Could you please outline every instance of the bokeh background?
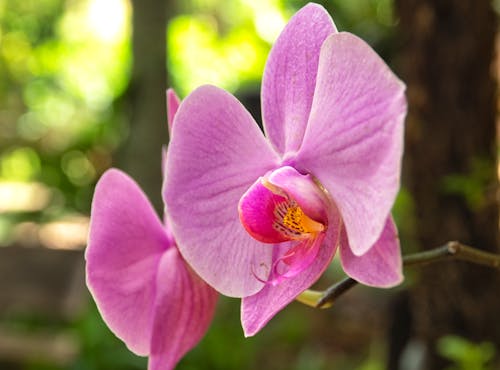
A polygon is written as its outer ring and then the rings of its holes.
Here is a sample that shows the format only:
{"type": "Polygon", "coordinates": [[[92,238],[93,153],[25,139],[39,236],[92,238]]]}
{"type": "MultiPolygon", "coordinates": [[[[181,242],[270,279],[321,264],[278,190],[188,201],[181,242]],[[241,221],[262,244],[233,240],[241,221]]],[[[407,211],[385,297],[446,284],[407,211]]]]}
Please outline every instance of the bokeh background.
{"type": "MultiPolygon", "coordinates": [[[[161,214],[161,147],[169,142],[166,122],[165,89],[173,86],[181,98],[203,83],[215,84],[237,95],[260,122],[259,101],[260,80],[269,49],[291,15],[308,2],[295,0],[0,0],[0,370],[125,370],[146,369],[146,359],[135,356],[105,327],[85,286],[83,255],[88,231],[90,206],[95,183],[106,169],[117,166],[137,179],[161,214]]],[[[394,209],[404,254],[435,247],[455,238],[482,249],[498,252],[497,151],[497,70],[496,53],[499,3],[483,0],[334,0],[321,2],[332,15],[339,30],[353,32],[367,41],[408,84],[409,110],[402,189],[394,209]]],[[[404,285],[387,291],[356,287],[328,310],[316,310],[294,302],[253,338],[244,339],[239,322],[239,300],[221,297],[214,322],[204,340],[180,362],[178,369],[224,369],[297,370],[347,369],[371,370],[394,369],[499,369],[500,325],[500,280],[498,272],[461,263],[449,262],[407,271],[404,285]]],[[[336,260],[317,286],[323,288],[344,277],[336,260]]]]}

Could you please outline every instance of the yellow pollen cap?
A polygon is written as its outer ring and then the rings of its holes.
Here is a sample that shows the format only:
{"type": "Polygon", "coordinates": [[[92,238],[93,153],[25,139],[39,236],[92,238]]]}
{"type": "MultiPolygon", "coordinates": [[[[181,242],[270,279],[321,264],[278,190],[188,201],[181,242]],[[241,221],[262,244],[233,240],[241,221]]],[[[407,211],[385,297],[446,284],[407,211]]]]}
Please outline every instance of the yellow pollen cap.
{"type": "Polygon", "coordinates": [[[319,233],[325,230],[325,226],[321,223],[314,220],[307,216],[294,200],[287,200],[277,204],[274,211],[274,214],[276,218],[274,224],[274,228],[292,239],[302,239],[310,237],[311,235],[319,233]]]}

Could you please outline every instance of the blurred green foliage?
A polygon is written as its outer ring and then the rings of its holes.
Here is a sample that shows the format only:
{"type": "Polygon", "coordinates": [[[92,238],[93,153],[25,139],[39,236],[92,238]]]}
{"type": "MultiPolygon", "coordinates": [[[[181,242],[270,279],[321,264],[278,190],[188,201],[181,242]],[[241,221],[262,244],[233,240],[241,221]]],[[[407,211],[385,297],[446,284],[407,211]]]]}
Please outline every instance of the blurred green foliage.
{"type": "Polygon", "coordinates": [[[454,364],[446,368],[448,370],[492,370],[493,368],[490,363],[495,355],[495,346],[489,342],[475,343],[458,336],[449,335],[440,339],[437,344],[439,353],[444,357],[452,361],[454,364]]]}
{"type": "MultiPolygon", "coordinates": [[[[286,1],[282,0],[239,0],[230,2],[218,0],[189,0],[177,4],[181,14],[173,18],[168,27],[168,65],[174,87],[184,96],[202,83],[212,83],[233,92],[253,86],[258,88],[269,49],[290,17],[309,1],[297,0],[286,1]]],[[[391,0],[330,0],[317,2],[323,5],[332,15],[339,30],[352,32],[365,39],[383,56],[390,60],[393,45],[392,31],[397,21],[393,17],[391,0]]]]}
{"type": "Polygon", "coordinates": [[[458,196],[464,199],[468,207],[474,210],[479,210],[486,205],[487,199],[487,195],[484,190],[494,188],[495,184],[491,184],[491,173],[494,172],[495,165],[491,160],[479,158],[472,158],[471,161],[469,173],[461,174],[452,174],[442,179],[441,185],[441,189],[445,194],[458,196]]]}
{"type": "Polygon", "coordinates": [[[21,212],[5,212],[0,215],[4,222],[26,219],[41,221],[55,218],[66,212],[81,212],[88,213],[93,187],[98,176],[110,165],[112,152],[117,148],[124,134],[119,112],[115,112],[115,102],[125,91],[129,78],[128,72],[130,65],[129,10],[124,2],[121,12],[113,23],[98,17],[104,6],[96,1],[32,0],[25,1],[5,0],[0,2],[0,184],[10,181],[42,183],[49,190],[50,199],[46,207],[26,215],[21,212]]]}

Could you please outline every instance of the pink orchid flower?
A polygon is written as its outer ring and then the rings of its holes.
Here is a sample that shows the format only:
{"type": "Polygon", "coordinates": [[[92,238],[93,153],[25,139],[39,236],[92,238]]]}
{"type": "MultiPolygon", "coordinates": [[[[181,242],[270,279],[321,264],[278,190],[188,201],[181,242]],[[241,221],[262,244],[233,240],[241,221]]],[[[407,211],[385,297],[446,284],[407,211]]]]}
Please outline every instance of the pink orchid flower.
{"type": "MultiPolygon", "coordinates": [[[[206,332],[213,317],[218,294],[195,274],[180,255],[173,235],[167,225],[162,224],[145,195],[132,179],[119,170],[110,169],[101,178],[96,187],[92,205],[90,230],[86,256],[86,275],[88,287],[105,322],[115,335],[125,342],[128,348],[138,355],[149,356],[148,370],[164,370],[173,369],[184,354],[195,346],[206,332]]],[[[168,94],[170,117],[174,114],[179,101],[171,90],[168,94]]]]}
{"type": "Polygon", "coordinates": [[[320,5],[308,4],[291,19],[271,50],[263,76],[261,98],[265,136],[248,112],[231,94],[212,86],[202,86],[191,93],[182,103],[175,118],[167,163],[168,176],[163,191],[172,228],[176,235],[182,255],[199,275],[218,291],[228,296],[242,297],[242,324],[246,336],[254,335],[280,310],[316,281],[328,266],[339,246],[342,265],[346,273],[361,283],[379,287],[390,287],[402,282],[401,258],[397,232],[390,214],[399,186],[403,139],[403,125],[406,112],[405,87],[384,62],[365,42],[350,33],[338,32],[328,13],[320,5]]]}

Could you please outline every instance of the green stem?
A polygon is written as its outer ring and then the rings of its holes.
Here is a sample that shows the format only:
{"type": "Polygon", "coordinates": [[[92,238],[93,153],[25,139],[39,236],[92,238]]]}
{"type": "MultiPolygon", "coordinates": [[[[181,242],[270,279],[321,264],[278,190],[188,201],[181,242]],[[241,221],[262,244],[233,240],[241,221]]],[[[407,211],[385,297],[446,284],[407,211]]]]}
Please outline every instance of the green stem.
{"type": "MultiPolygon", "coordinates": [[[[500,271],[500,255],[479,250],[456,241],[450,241],[444,245],[435,249],[404,256],[403,259],[403,266],[413,266],[424,265],[449,259],[455,259],[469,262],[494,268],[500,271]]],[[[347,277],[323,291],[307,290],[299,295],[296,299],[300,302],[315,308],[328,308],[332,306],[336,299],[358,284],[357,280],[347,277]]]]}

